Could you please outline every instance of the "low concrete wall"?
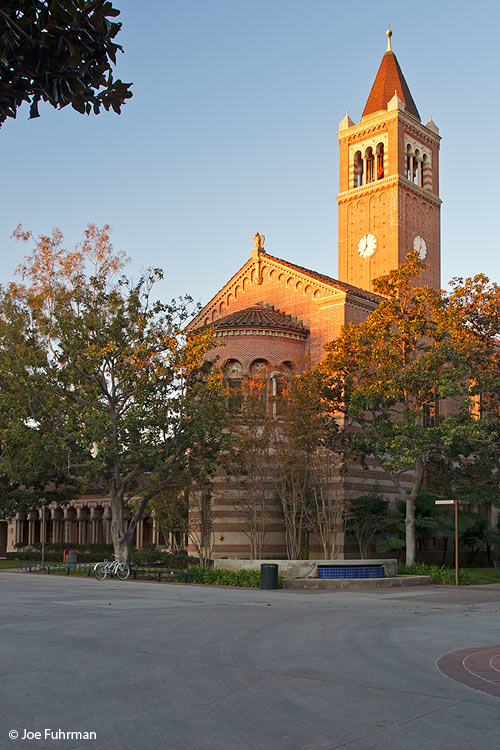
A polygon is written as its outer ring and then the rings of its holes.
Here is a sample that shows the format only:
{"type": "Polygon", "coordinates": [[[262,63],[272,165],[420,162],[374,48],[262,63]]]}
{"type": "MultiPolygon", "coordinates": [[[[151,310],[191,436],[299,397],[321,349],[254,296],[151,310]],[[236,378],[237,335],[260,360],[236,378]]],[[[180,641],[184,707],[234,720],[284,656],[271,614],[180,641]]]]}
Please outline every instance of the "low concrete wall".
{"type": "Polygon", "coordinates": [[[345,589],[386,588],[431,585],[432,582],[430,576],[417,576],[405,575],[407,576],[387,577],[383,578],[363,579],[298,579],[300,578],[286,579],[283,582],[283,589],[309,590],[324,589],[328,590],[345,589]]]}
{"type": "Polygon", "coordinates": [[[258,560],[240,560],[216,559],[214,562],[214,567],[232,571],[245,570],[259,570],[262,563],[278,564],[278,573],[285,578],[305,578],[312,577],[318,565],[343,566],[354,566],[383,565],[385,570],[385,575],[392,577],[396,575],[397,565],[397,559],[346,560],[269,560],[262,559],[258,560]]]}

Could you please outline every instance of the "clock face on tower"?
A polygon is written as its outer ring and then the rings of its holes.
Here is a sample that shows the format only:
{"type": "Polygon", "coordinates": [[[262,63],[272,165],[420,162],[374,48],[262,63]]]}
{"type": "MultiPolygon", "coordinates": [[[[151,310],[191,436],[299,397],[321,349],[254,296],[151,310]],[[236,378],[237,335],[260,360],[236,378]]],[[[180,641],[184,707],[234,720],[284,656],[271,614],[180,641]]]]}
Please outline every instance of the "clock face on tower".
{"type": "Polygon", "coordinates": [[[358,245],[358,252],[360,256],[364,258],[368,258],[372,256],[376,249],[377,245],[377,241],[374,235],[370,234],[365,234],[360,238],[358,245]]]}
{"type": "Polygon", "coordinates": [[[414,239],[413,244],[413,250],[419,252],[420,259],[423,260],[427,257],[427,247],[425,241],[421,236],[417,235],[414,239]]]}

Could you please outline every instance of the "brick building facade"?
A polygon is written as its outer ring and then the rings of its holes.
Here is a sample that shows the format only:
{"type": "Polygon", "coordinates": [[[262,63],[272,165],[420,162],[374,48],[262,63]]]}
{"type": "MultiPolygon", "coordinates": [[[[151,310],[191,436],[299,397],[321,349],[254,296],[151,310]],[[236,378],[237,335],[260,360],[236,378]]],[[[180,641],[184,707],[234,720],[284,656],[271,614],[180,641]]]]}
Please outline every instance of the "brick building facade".
{"type": "MultiPolygon", "coordinates": [[[[340,172],[339,196],[338,280],[266,253],[263,236],[256,234],[249,260],[237,271],[189,325],[192,330],[214,324],[220,346],[210,354],[224,363],[230,381],[265,370],[270,395],[276,395],[280,374],[287,369],[297,374],[307,366],[314,367],[323,359],[325,344],[339,336],[343,324],[362,322],[378,304],[380,297],[373,292],[373,280],[401,264],[410,250],[417,249],[428,265],[421,282],[440,288],[439,130],[431,118],[424,126],[392,47],[388,31],[388,45],[358,125],[347,114],[339,124],[340,172]]],[[[46,541],[108,541],[110,512],[108,499],[85,497],[67,509],[50,508],[44,522],[37,511],[0,525],[0,553],[20,541],[36,541],[40,536],[40,523],[46,522],[46,541]]],[[[249,542],[238,506],[241,487],[233,480],[220,473],[212,484],[209,533],[214,557],[249,557],[249,542]]],[[[265,491],[269,515],[265,546],[266,555],[284,555],[283,523],[272,492],[272,470],[265,491]]],[[[345,493],[356,494],[376,485],[390,497],[392,484],[376,466],[369,470],[352,467],[345,479],[345,493]]],[[[139,524],[137,545],[159,541],[147,518],[139,524]]],[[[310,540],[310,555],[318,551],[317,541],[310,540]]]]}
{"type": "MultiPolygon", "coordinates": [[[[373,279],[401,265],[409,251],[417,249],[427,264],[421,283],[440,288],[439,130],[431,118],[424,126],[391,45],[391,34],[388,30],[388,44],[359,123],[354,123],[347,113],[339,125],[340,169],[338,257],[338,280],[267,254],[263,236],[256,234],[250,258],[206,305],[190,325],[191,331],[212,324],[221,345],[210,354],[225,366],[229,379],[251,376],[260,368],[267,373],[269,394],[275,395],[280,372],[287,368],[297,374],[307,366],[314,367],[323,359],[325,344],[339,336],[343,324],[363,322],[381,299],[373,291],[373,279]]],[[[214,557],[249,557],[249,544],[244,522],[238,510],[240,490],[234,480],[221,474],[213,483],[211,500],[211,541],[214,557]]],[[[392,482],[376,467],[366,469],[351,467],[344,481],[344,492],[351,496],[375,487],[391,498],[392,482]]],[[[272,489],[272,470],[270,466],[269,486],[266,490],[270,518],[265,547],[266,555],[284,555],[283,527],[272,489]]],[[[309,542],[310,557],[319,551],[317,539],[309,542]]]]}

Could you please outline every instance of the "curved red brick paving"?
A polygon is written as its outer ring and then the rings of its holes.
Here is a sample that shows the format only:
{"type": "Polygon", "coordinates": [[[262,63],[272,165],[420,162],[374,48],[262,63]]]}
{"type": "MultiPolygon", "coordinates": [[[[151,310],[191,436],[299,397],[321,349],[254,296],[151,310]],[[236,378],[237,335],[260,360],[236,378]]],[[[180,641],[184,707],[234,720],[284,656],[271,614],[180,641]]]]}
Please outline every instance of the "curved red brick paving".
{"type": "Polygon", "coordinates": [[[500,645],[496,645],[455,651],[444,655],[437,660],[436,665],[443,674],[469,687],[500,698],[500,645]]]}

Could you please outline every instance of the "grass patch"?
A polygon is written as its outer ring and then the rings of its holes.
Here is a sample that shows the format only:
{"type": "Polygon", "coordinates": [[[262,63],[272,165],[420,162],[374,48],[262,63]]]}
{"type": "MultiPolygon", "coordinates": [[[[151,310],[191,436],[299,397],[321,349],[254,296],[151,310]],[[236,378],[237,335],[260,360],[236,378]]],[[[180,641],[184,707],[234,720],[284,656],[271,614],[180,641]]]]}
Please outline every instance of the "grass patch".
{"type": "MultiPolygon", "coordinates": [[[[62,575],[67,576],[67,568],[54,568],[49,565],[50,569],[50,573],[47,573],[47,569],[40,569],[38,570],[34,569],[30,571],[26,571],[32,574],[41,575],[62,575]]],[[[70,577],[78,576],[83,577],[88,577],[87,569],[70,569],[70,577]]],[[[91,577],[93,577],[93,570],[91,570],[91,577]]]]}
{"type": "Polygon", "coordinates": [[[467,574],[468,578],[467,583],[472,585],[473,584],[479,585],[486,584],[500,584],[500,574],[499,576],[494,568],[467,568],[467,574]]]}
{"type": "MultiPolygon", "coordinates": [[[[455,584],[455,569],[443,566],[430,564],[421,562],[409,565],[398,563],[398,575],[423,575],[430,576],[433,583],[444,585],[451,585],[455,584]]],[[[468,584],[472,582],[469,579],[470,569],[466,570],[462,568],[459,571],[459,584],[468,584]]]]}
{"type": "Polygon", "coordinates": [[[7,559],[5,560],[0,560],[0,570],[8,569],[12,569],[16,568],[23,567],[27,564],[23,561],[17,560],[11,560],[7,559]]]}
{"type": "MultiPolygon", "coordinates": [[[[455,585],[455,571],[454,567],[450,567],[423,563],[416,563],[410,566],[400,563],[398,565],[398,574],[403,575],[429,575],[433,583],[455,585]]],[[[500,584],[500,577],[496,572],[495,568],[483,568],[470,567],[459,569],[459,580],[460,584],[465,585],[500,584]]]]}

